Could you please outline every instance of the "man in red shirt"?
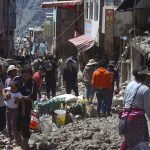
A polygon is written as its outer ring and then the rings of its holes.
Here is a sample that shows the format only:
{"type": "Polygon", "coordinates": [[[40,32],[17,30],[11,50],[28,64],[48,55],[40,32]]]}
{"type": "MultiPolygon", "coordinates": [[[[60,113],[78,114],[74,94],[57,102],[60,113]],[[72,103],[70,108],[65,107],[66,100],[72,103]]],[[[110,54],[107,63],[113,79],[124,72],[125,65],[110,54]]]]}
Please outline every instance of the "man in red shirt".
{"type": "Polygon", "coordinates": [[[93,74],[92,79],[92,84],[96,92],[97,100],[97,115],[100,116],[101,109],[102,107],[102,111],[104,118],[106,115],[106,113],[108,109],[108,104],[110,93],[112,86],[112,75],[105,69],[105,65],[104,62],[100,62],[99,67],[93,74]]]}
{"type": "Polygon", "coordinates": [[[33,80],[36,82],[37,86],[37,98],[40,99],[41,98],[41,94],[40,90],[41,92],[41,87],[43,82],[43,78],[45,75],[45,68],[41,66],[40,66],[37,72],[35,72],[33,76],[33,80]]]}

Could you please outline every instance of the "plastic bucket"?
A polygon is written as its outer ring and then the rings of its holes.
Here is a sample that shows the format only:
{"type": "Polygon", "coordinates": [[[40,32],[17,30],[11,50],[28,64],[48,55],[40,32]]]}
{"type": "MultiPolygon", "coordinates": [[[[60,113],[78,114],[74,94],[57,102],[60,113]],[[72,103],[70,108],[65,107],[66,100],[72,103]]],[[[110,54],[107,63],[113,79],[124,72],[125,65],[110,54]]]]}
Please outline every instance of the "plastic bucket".
{"type": "Polygon", "coordinates": [[[61,125],[65,125],[66,111],[64,110],[56,110],[54,111],[56,115],[56,124],[61,125]]]}
{"type": "Polygon", "coordinates": [[[36,129],[38,126],[39,121],[36,117],[32,116],[31,117],[29,128],[32,129],[36,129]]]}

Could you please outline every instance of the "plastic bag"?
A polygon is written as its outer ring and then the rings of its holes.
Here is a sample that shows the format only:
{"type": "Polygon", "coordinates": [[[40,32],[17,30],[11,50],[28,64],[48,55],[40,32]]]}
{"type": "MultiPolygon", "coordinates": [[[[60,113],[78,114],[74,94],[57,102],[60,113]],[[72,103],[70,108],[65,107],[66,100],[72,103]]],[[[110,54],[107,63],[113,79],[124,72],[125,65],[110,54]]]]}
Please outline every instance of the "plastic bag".
{"type": "Polygon", "coordinates": [[[60,95],[55,97],[51,99],[51,102],[54,98],[56,100],[57,98],[57,101],[61,101],[62,100],[66,102],[64,103],[68,103],[75,102],[77,101],[77,97],[75,95],[69,94],[62,94],[64,95],[60,95]]]}
{"type": "Polygon", "coordinates": [[[33,130],[38,128],[39,122],[39,121],[36,117],[32,116],[31,115],[30,126],[29,124],[30,129],[34,129],[33,130]]]}
{"type": "Polygon", "coordinates": [[[52,116],[47,115],[43,115],[45,116],[40,117],[40,127],[43,135],[46,136],[52,131],[52,116]]]}

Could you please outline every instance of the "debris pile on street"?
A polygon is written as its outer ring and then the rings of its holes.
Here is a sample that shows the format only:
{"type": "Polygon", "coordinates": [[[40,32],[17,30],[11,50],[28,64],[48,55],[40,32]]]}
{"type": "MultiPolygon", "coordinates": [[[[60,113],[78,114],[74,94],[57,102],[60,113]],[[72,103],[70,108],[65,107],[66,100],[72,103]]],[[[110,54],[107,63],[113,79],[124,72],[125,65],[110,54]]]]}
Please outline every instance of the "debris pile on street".
{"type": "MultiPolygon", "coordinates": [[[[97,118],[99,117],[91,118],[87,118],[82,120],[78,120],[78,119],[73,123],[63,126],[60,128],[55,128],[55,130],[53,125],[53,132],[51,131],[46,135],[44,134],[34,132],[29,142],[31,149],[34,150],[39,149],[39,147],[43,145],[48,148],[45,150],[52,150],[56,149],[61,150],[74,150],[78,149],[78,150],[82,149],[87,150],[109,150],[113,149],[116,150],[119,148],[120,138],[118,134],[118,115],[113,115],[112,117],[104,118],[97,118]]],[[[0,149],[6,149],[7,147],[5,136],[1,134],[0,137],[0,149]]],[[[21,150],[21,148],[16,146],[16,150],[21,150]]]]}
{"type": "Polygon", "coordinates": [[[118,116],[116,115],[111,116],[113,117],[103,118],[88,118],[81,120],[77,120],[73,123],[71,123],[63,127],[59,128],[55,131],[49,133],[46,138],[41,134],[38,133],[32,134],[31,140],[39,146],[42,140],[42,142],[46,142],[49,149],[59,149],[63,150],[67,149],[69,150],[74,149],[74,150],[78,149],[91,150],[104,150],[115,149],[117,150],[119,148],[120,138],[118,134],[118,116]]]}
{"type": "MultiPolygon", "coordinates": [[[[48,114],[49,112],[47,111],[47,114],[43,115],[36,111],[32,113],[32,118],[34,123],[37,121],[37,125],[33,124],[29,124],[34,128],[31,131],[33,132],[29,142],[31,149],[43,149],[40,147],[44,147],[48,150],[58,149],[62,150],[71,149],[97,150],[119,149],[120,137],[118,133],[118,120],[119,122],[118,114],[114,114],[108,118],[102,117],[103,118],[96,117],[96,110],[95,99],[93,104],[88,104],[84,107],[84,111],[85,115],[82,116],[82,112],[79,106],[87,102],[86,100],[82,99],[82,95],[78,100],[72,97],[72,101],[68,103],[70,106],[71,121],[65,124],[67,125],[61,124],[57,124],[56,120],[52,119],[54,118],[48,114]],[[70,103],[77,101],[72,105],[70,103]],[[74,113],[78,111],[80,113],[74,113]],[[42,117],[39,118],[40,114],[42,117]],[[38,118],[38,121],[36,119],[34,118],[38,118]]],[[[39,100],[40,107],[39,107],[42,112],[41,108],[42,100],[44,105],[50,102],[54,102],[58,101],[59,105],[56,109],[62,108],[62,100],[64,105],[65,100],[63,96],[57,96],[48,101],[43,98],[40,102],[39,100]]],[[[114,98],[114,112],[117,112],[117,108],[121,108],[122,96],[123,92],[121,92],[116,96],[114,98]]],[[[8,145],[6,143],[6,138],[3,133],[0,136],[0,149],[6,149],[8,145]]],[[[80,82],[81,86],[81,93],[83,94],[84,92],[82,88],[82,84],[80,82]]],[[[16,147],[16,150],[21,150],[21,147],[16,147]]],[[[126,86],[126,82],[124,86],[126,86]]],[[[37,109],[37,104],[36,107],[37,109]]],[[[10,148],[11,150],[11,145],[10,148]]]]}

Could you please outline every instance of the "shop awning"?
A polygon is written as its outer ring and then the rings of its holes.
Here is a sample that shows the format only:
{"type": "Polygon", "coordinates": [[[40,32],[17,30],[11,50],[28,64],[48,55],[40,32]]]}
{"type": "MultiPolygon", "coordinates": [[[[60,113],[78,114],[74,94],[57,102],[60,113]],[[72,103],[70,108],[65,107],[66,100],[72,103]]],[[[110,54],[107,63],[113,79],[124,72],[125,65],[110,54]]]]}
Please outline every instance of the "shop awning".
{"type": "Polygon", "coordinates": [[[43,2],[41,5],[42,8],[46,8],[59,7],[67,7],[71,6],[80,5],[82,4],[82,0],[77,0],[75,1],[63,1],[49,2],[43,2]]]}
{"type": "Polygon", "coordinates": [[[95,42],[93,42],[95,41],[90,38],[84,35],[80,35],[82,36],[79,36],[75,38],[70,39],[67,41],[71,42],[74,46],[76,46],[77,49],[79,53],[80,53],[84,52],[88,50],[92,47],[93,47],[95,42]]]}

